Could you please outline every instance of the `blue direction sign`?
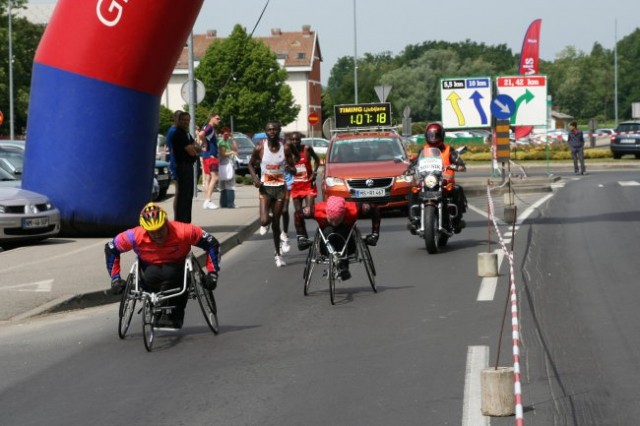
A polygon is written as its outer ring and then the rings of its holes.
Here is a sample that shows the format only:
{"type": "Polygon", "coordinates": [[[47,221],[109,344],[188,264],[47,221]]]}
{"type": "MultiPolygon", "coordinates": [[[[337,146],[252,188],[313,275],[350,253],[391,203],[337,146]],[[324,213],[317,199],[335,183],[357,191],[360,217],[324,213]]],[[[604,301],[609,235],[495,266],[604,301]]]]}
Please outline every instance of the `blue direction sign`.
{"type": "Polygon", "coordinates": [[[495,97],[491,103],[491,110],[494,116],[498,119],[508,119],[516,112],[516,107],[514,99],[509,96],[510,95],[500,94],[495,97]]]}

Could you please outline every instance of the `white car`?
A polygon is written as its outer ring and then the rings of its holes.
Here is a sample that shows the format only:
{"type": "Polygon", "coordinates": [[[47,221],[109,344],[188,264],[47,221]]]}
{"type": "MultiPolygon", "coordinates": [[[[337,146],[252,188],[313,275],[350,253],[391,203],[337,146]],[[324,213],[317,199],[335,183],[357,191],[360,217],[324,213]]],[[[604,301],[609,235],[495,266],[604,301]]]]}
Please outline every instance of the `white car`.
{"type": "Polygon", "coordinates": [[[0,186],[0,244],[32,240],[42,240],[57,235],[60,230],[60,211],[54,207],[48,198],[44,195],[16,187],[10,187],[0,186]]]}
{"type": "Polygon", "coordinates": [[[329,140],[322,138],[301,138],[301,144],[310,146],[314,149],[315,153],[319,155],[326,155],[329,144],[329,140]]]}

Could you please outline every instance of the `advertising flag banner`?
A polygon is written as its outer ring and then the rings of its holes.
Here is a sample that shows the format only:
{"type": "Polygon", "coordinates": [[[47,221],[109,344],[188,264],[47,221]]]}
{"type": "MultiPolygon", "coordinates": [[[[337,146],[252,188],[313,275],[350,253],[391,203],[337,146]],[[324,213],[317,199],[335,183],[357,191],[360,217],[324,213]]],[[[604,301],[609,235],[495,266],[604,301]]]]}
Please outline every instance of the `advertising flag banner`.
{"type": "MultiPolygon", "coordinates": [[[[518,74],[525,75],[531,75],[538,74],[539,70],[539,56],[540,34],[542,19],[535,19],[530,25],[525,35],[522,46],[518,74]]],[[[515,136],[517,140],[530,134],[533,128],[530,126],[520,126],[515,129],[515,136]]]]}

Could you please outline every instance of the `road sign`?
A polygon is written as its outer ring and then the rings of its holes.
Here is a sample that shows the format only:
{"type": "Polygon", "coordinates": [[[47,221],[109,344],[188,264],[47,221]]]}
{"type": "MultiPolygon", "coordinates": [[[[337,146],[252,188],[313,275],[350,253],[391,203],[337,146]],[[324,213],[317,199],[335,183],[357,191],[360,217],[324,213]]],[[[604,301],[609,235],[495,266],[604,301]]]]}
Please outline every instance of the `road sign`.
{"type": "MultiPolygon", "coordinates": [[[[202,81],[195,79],[195,91],[196,89],[195,103],[198,104],[204,100],[205,94],[205,87],[202,81]]],[[[189,95],[190,91],[189,90],[190,83],[193,81],[187,80],[182,84],[181,89],[181,95],[184,102],[190,102],[189,95]]]]}
{"type": "Polygon", "coordinates": [[[443,126],[448,129],[459,128],[468,128],[489,127],[491,124],[491,116],[490,103],[492,98],[491,93],[491,79],[488,77],[461,77],[459,78],[445,78],[440,80],[441,103],[442,119],[443,126]]]}
{"type": "Polygon", "coordinates": [[[311,112],[308,117],[308,122],[312,125],[313,125],[319,122],[320,118],[318,113],[314,112],[311,112]]]}
{"type": "Polygon", "coordinates": [[[510,126],[531,126],[546,125],[547,121],[547,80],[546,76],[534,75],[520,75],[518,76],[504,76],[496,78],[496,87],[498,95],[507,95],[513,100],[515,105],[511,116],[510,117],[510,126]]]}
{"type": "Polygon", "coordinates": [[[509,119],[513,114],[515,110],[515,101],[508,95],[503,94],[498,96],[491,102],[491,110],[494,116],[498,119],[509,119]]]}
{"type": "Polygon", "coordinates": [[[377,95],[380,102],[386,102],[386,100],[393,86],[389,85],[384,85],[382,86],[375,86],[374,89],[377,95]]]}

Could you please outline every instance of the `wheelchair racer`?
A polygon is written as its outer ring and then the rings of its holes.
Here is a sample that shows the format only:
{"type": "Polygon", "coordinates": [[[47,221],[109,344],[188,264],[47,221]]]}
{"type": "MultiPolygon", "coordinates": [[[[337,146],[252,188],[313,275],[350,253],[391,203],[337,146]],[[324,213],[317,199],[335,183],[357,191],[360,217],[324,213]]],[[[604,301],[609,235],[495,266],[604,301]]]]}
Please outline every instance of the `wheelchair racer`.
{"type": "MultiPolygon", "coordinates": [[[[220,246],[216,238],[199,227],[191,224],[167,220],[167,212],[155,203],[148,203],[142,210],[139,217],[140,226],[129,229],[119,234],[112,240],[105,244],[105,258],[107,270],[111,278],[111,289],[117,295],[124,290],[126,283],[120,276],[120,254],[132,250],[137,254],[139,263],[141,287],[147,291],[156,292],[183,287],[185,261],[193,246],[201,247],[207,254],[205,288],[213,291],[217,285],[220,255],[220,246]]],[[[188,297],[186,293],[174,299],[177,306],[170,314],[161,316],[158,321],[158,327],[181,328],[184,317],[184,311],[188,297]]]]}
{"type": "MultiPolygon", "coordinates": [[[[327,201],[317,202],[311,206],[307,206],[295,212],[294,219],[297,235],[297,241],[298,249],[302,251],[309,248],[313,242],[309,240],[304,220],[306,218],[312,218],[316,220],[324,235],[328,236],[333,233],[339,234],[342,238],[330,239],[330,243],[336,251],[341,251],[354,223],[361,217],[370,213],[372,222],[372,232],[362,239],[367,245],[375,246],[379,238],[381,215],[379,207],[374,204],[346,202],[344,198],[336,196],[330,196],[327,201]]],[[[338,267],[340,277],[343,281],[348,280],[351,276],[348,259],[342,259],[338,267]]],[[[354,254],[356,250],[355,240],[351,237],[348,242],[347,253],[354,254]]]]}

